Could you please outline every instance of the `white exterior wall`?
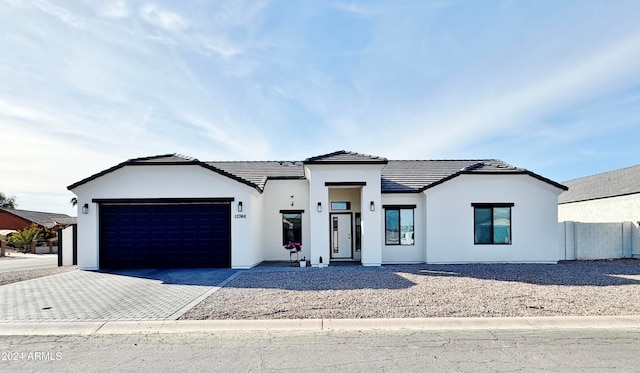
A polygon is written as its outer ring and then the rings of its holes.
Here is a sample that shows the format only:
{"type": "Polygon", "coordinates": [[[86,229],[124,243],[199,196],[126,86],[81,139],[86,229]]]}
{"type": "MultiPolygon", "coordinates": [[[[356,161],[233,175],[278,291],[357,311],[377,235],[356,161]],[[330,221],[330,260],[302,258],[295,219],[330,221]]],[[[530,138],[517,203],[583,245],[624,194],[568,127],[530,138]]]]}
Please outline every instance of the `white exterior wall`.
{"type": "Polygon", "coordinates": [[[558,205],[558,209],[559,221],[598,222],[621,222],[625,221],[640,222],[640,194],[631,194],[633,195],[620,196],[587,201],[562,204],[558,205]]]}
{"type": "Polygon", "coordinates": [[[196,165],[144,166],[138,165],[123,167],[77,187],[72,191],[77,195],[79,207],[89,203],[89,214],[79,213],[77,218],[78,228],[78,269],[97,270],[99,263],[98,247],[99,239],[98,204],[92,202],[92,199],[157,198],[235,198],[231,205],[231,222],[232,268],[248,268],[260,261],[260,254],[256,252],[258,247],[262,215],[259,201],[260,195],[255,189],[196,165]],[[243,202],[243,212],[248,218],[234,218],[239,200],[243,202]]]}
{"type": "Polygon", "coordinates": [[[269,180],[265,186],[263,195],[264,207],[262,223],[264,227],[264,238],[261,243],[263,259],[269,261],[280,260],[290,260],[289,252],[283,248],[282,237],[282,217],[281,210],[305,210],[302,214],[302,250],[299,254],[299,259],[305,257],[310,258],[310,225],[309,216],[315,212],[315,209],[311,210],[309,206],[309,188],[307,180],[269,180]]]}
{"type": "Polygon", "coordinates": [[[78,228],[72,225],[65,228],[61,230],[62,238],[62,246],[58,245],[59,255],[62,255],[62,266],[69,266],[73,265],[73,250],[74,244],[73,240],[74,236],[73,231],[78,228]]]}
{"type": "Polygon", "coordinates": [[[368,206],[372,200],[376,207],[374,212],[367,208],[361,210],[362,243],[361,262],[364,266],[377,266],[382,264],[382,254],[379,230],[382,222],[381,217],[381,192],[380,171],[383,165],[365,165],[361,164],[349,165],[334,165],[313,164],[305,166],[305,174],[309,182],[310,223],[311,228],[310,235],[311,240],[310,255],[312,266],[320,266],[319,259],[323,258],[323,265],[327,265],[330,260],[329,216],[330,212],[329,199],[329,188],[324,183],[329,182],[365,182],[366,186],[362,186],[360,199],[363,206],[368,206]],[[322,206],[322,211],[317,213],[317,205],[319,201],[322,206]]]}
{"type": "Polygon", "coordinates": [[[425,219],[425,198],[423,193],[401,193],[396,194],[382,194],[382,205],[416,205],[414,212],[414,245],[385,245],[385,212],[381,208],[381,235],[380,239],[382,244],[382,263],[387,264],[410,263],[421,263],[426,261],[426,236],[428,229],[425,219]]]}
{"type": "Polygon", "coordinates": [[[504,262],[556,262],[562,258],[558,242],[557,197],[562,190],[527,175],[515,175],[461,175],[442,184],[426,190],[426,243],[426,262],[431,263],[504,262]],[[512,245],[474,245],[474,210],[471,203],[514,203],[512,210],[511,225],[512,245]]]}

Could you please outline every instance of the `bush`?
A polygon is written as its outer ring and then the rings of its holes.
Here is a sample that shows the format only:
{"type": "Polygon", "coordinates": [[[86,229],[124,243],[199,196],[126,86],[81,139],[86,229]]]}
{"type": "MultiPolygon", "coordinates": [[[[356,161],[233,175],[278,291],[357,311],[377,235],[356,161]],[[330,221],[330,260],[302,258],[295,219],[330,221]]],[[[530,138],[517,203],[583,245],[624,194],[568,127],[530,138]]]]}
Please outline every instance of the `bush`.
{"type": "Polygon", "coordinates": [[[28,252],[32,252],[35,250],[35,246],[42,233],[40,229],[37,226],[33,225],[29,227],[22,230],[17,231],[8,236],[8,242],[12,244],[16,248],[20,250],[25,253],[28,252]]]}

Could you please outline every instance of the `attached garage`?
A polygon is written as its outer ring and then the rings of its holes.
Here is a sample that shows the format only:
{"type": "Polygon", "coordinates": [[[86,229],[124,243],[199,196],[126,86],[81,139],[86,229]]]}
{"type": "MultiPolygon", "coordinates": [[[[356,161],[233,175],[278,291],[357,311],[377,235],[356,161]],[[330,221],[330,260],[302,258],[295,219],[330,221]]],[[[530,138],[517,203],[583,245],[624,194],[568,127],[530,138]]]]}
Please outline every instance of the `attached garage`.
{"type": "Polygon", "coordinates": [[[232,199],[196,200],[166,200],[94,200],[99,206],[99,266],[103,269],[166,268],[227,268],[231,266],[231,216],[230,207],[232,199]]]}

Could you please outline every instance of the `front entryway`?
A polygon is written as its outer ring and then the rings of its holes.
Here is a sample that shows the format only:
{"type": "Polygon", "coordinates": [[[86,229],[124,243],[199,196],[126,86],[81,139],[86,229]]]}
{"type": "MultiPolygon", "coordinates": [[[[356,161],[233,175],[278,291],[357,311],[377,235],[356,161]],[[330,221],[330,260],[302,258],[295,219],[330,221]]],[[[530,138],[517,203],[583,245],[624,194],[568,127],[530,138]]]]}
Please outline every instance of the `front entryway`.
{"type": "Polygon", "coordinates": [[[351,213],[335,213],[330,214],[331,240],[331,259],[353,259],[352,242],[353,242],[352,223],[352,218],[351,213]]]}

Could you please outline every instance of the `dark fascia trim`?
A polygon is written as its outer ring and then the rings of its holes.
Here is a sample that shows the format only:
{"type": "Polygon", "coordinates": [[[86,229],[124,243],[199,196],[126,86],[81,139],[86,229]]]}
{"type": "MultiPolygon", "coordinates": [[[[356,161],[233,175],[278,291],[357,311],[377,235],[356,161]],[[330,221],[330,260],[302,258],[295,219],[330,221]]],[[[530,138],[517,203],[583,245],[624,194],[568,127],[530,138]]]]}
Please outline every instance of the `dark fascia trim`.
{"type": "Polygon", "coordinates": [[[527,170],[518,170],[514,171],[510,171],[506,172],[502,171],[486,171],[482,172],[472,171],[460,171],[446,177],[438,181],[421,188],[419,191],[422,192],[426,190],[441,184],[463,174],[468,175],[527,175],[549,184],[563,190],[569,190],[566,186],[544,177],[527,170]]]}
{"type": "Polygon", "coordinates": [[[385,209],[413,209],[417,208],[417,205],[412,205],[408,204],[404,205],[400,205],[396,204],[397,205],[383,205],[382,207],[385,209]]]}
{"type": "Polygon", "coordinates": [[[512,207],[516,204],[512,203],[497,202],[495,203],[471,203],[472,208],[473,207],[486,208],[493,207],[512,207]]]}
{"type": "Polygon", "coordinates": [[[332,161],[326,160],[312,160],[308,161],[303,161],[303,164],[307,165],[311,164],[315,165],[319,165],[323,164],[328,165],[364,165],[368,164],[375,165],[384,164],[388,164],[388,160],[362,160],[340,161],[336,160],[332,161]]]}
{"type": "Polygon", "coordinates": [[[420,193],[421,191],[422,190],[414,189],[412,190],[381,190],[381,193],[384,194],[407,193],[420,193]]]}
{"type": "Polygon", "coordinates": [[[279,212],[283,214],[300,214],[304,213],[304,210],[280,210],[279,212]]]}
{"type": "Polygon", "coordinates": [[[270,176],[266,178],[268,179],[266,180],[304,180],[307,178],[303,176],[270,176]]]}
{"type": "Polygon", "coordinates": [[[198,161],[198,164],[203,167],[239,182],[251,187],[252,187],[258,191],[259,193],[263,193],[263,190],[257,185],[251,182],[237,176],[229,173],[223,170],[205,163],[203,162],[198,161]]]}
{"type": "Polygon", "coordinates": [[[69,191],[79,186],[96,179],[107,174],[115,171],[126,166],[168,166],[197,165],[209,170],[217,173],[256,189],[259,193],[264,192],[257,185],[246,180],[215,167],[195,159],[182,161],[153,162],[145,163],[141,161],[157,158],[174,156],[174,154],[166,154],[157,156],[131,159],[105,170],[91,176],[73,184],[67,187],[69,191]]]}
{"type": "MultiPolygon", "coordinates": [[[[518,171],[507,172],[506,174],[525,174],[556,187],[565,191],[569,189],[568,187],[564,185],[547,178],[528,170],[520,170],[518,171]]],[[[498,171],[494,172],[488,171],[490,172],[468,172],[474,174],[493,174],[502,175],[506,173],[498,171]]]]}
{"type": "MultiPolygon", "coordinates": [[[[81,185],[117,170],[125,166],[130,165],[135,165],[139,162],[144,161],[160,158],[169,157],[175,156],[177,154],[164,154],[162,155],[150,156],[130,159],[98,173],[81,180],[67,187],[68,190],[71,190],[81,185]]],[[[194,162],[198,162],[196,158],[191,160],[187,160],[180,162],[160,162],[142,163],[142,165],[167,164],[167,163],[178,164],[194,164],[194,162]]]]}
{"type": "Polygon", "coordinates": [[[92,200],[93,203],[106,204],[204,204],[227,203],[234,201],[234,198],[112,198],[114,199],[106,198],[97,198],[92,200]]]}
{"type": "Polygon", "coordinates": [[[325,182],[325,186],[366,186],[366,182],[325,182]]]}
{"type": "Polygon", "coordinates": [[[585,199],[575,200],[564,202],[559,202],[558,204],[560,205],[574,203],[590,201],[604,199],[619,197],[627,196],[630,195],[639,194],[640,192],[628,192],[630,193],[615,194],[617,195],[599,197],[589,198],[585,199]]]}

